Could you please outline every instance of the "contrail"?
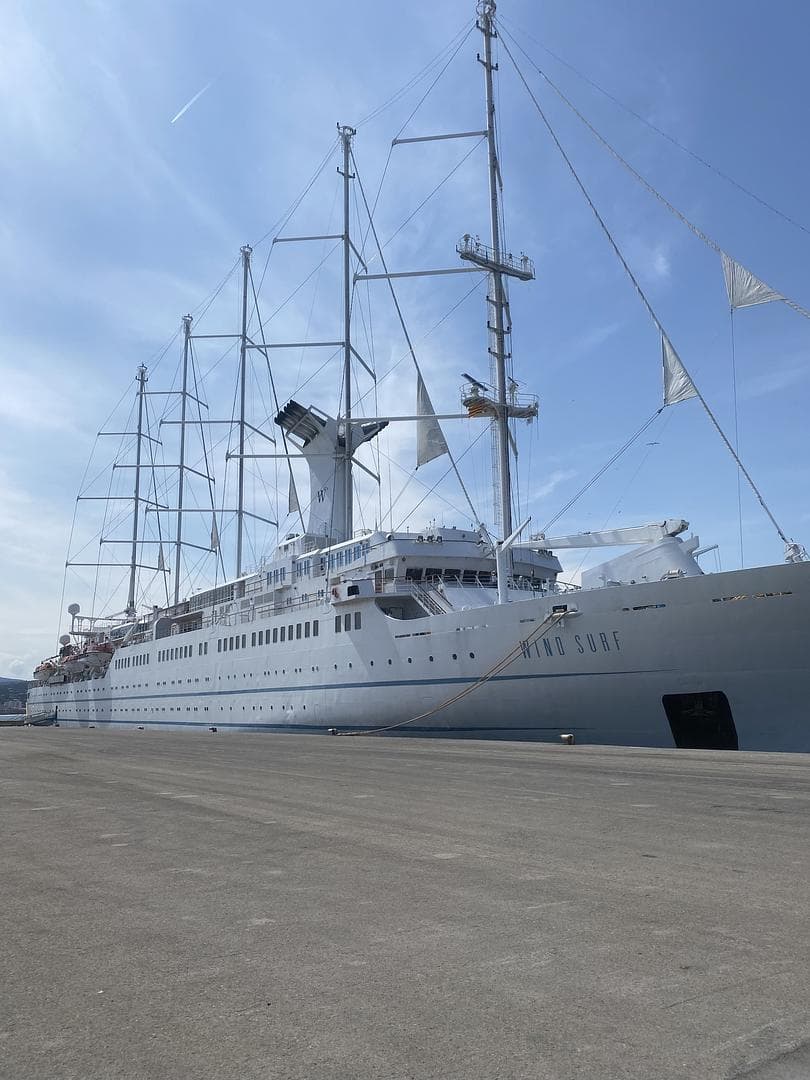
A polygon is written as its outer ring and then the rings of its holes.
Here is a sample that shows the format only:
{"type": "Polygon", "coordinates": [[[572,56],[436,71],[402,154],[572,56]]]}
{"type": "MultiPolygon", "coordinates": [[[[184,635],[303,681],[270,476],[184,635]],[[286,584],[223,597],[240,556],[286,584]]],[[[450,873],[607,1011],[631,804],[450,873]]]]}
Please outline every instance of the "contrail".
{"type": "Polygon", "coordinates": [[[200,90],[183,106],[171,120],[170,123],[173,124],[183,116],[187,111],[213,84],[214,80],[212,80],[200,90]]]}

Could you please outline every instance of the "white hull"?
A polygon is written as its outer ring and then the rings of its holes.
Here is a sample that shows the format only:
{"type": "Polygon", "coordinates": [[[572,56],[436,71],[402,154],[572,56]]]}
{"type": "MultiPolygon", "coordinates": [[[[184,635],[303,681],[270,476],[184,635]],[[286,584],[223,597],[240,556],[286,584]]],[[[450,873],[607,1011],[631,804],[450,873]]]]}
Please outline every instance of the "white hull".
{"type": "Polygon", "coordinates": [[[574,733],[577,742],[668,747],[677,745],[662,696],[720,691],[727,699],[740,750],[810,751],[810,563],[799,563],[641,584],[601,588],[406,620],[392,619],[380,611],[373,597],[213,627],[144,644],[138,651],[150,654],[148,664],[77,682],[33,687],[29,693],[29,714],[58,713],[59,723],[104,726],[287,730],[309,731],[374,729],[404,723],[426,712],[432,715],[397,729],[395,733],[557,740],[562,733],[574,733]],[[564,601],[578,609],[521,652],[513,663],[452,705],[436,708],[478,681],[523,641],[564,601]],[[316,616],[321,624],[319,637],[251,648],[251,633],[316,616]],[[238,632],[246,634],[248,646],[237,652],[216,653],[217,638],[238,632]],[[362,629],[334,633],[334,614],[360,611],[362,629]],[[158,663],[158,649],[175,644],[190,646],[191,657],[158,663]]]}

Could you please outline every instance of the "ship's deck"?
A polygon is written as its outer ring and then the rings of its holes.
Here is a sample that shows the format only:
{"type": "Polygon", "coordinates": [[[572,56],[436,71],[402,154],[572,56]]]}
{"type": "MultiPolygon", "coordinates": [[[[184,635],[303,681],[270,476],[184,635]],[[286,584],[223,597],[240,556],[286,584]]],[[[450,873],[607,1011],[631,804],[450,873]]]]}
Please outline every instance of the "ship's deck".
{"type": "Polygon", "coordinates": [[[17,1078],[187,1077],[381,1080],[511,1078],[789,1078],[810,1074],[810,996],[807,897],[810,892],[810,756],[661,751],[482,743],[285,736],[12,729],[0,736],[2,970],[4,1075],[17,1078]]]}

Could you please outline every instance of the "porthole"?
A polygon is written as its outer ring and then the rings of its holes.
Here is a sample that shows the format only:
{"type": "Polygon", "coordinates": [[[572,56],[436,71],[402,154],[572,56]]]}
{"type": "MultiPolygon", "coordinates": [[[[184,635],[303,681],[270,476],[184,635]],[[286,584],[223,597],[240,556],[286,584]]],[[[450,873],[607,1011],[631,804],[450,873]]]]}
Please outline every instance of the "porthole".
{"type": "Polygon", "coordinates": [[[470,652],[469,654],[470,658],[475,658],[475,656],[474,652],[470,652]]]}

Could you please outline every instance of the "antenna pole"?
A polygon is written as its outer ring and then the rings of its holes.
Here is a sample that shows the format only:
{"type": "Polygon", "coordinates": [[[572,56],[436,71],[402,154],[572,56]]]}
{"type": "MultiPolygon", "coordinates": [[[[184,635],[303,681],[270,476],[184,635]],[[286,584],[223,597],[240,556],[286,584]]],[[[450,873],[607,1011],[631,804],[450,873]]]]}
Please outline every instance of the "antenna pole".
{"type": "Polygon", "coordinates": [[[344,195],[343,236],[344,316],[344,490],[344,511],[345,533],[343,539],[351,539],[353,533],[352,426],[350,422],[352,415],[351,340],[351,289],[352,285],[350,259],[351,255],[350,222],[350,180],[354,178],[350,171],[351,142],[356,130],[346,125],[338,125],[343,151],[343,167],[342,171],[344,195]]]}
{"type": "Polygon", "coordinates": [[[492,73],[498,69],[492,60],[492,41],[497,35],[494,23],[496,5],[495,0],[480,0],[478,8],[478,26],[484,38],[484,61],[479,57],[485,72],[488,160],[491,228],[491,242],[494,266],[491,271],[492,294],[488,298],[492,311],[491,329],[493,334],[491,353],[494,357],[497,401],[497,442],[499,499],[502,535],[507,538],[513,531],[509,447],[508,409],[506,370],[505,321],[506,302],[502,272],[497,267],[502,257],[498,200],[499,170],[496,142],[496,116],[492,73]]]}
{"type": "Polygon", "coordinates": [[[147,369],[144,365],[140,365],[137,372],[138,394],[138,410],[134,493],[133,526],[128,596],[126,610],[126,615],[133,618],[136,613],[135,598],[138,552],[137,553],[140,503],[140,478],[142,451],[143,417],[147,377],[147,369]]]}
{"type": "Polygon", "coordinates": [[[180,430],[179,463],[178,499],[176,535],[175,569],[174,592],[174,605],[179,604],[182,543],[183,503],[184,493],[186,415],[188,390],[188,364],[191,330],[193,319],[191,315],[187,314],[182,318],[184,336],[183,355],[180,430]]]}
{"type": "Polygon", "coordinates": [[[248,309],[248,286],[252,249],[248,244],[241,248],[243,272],[242,295],[242,315],[240,341],[240,398],[239,431],[238,484],[236,565],[236,577],[241,576],[242,570],[244,502],[245,436],[246,384],[248,309]]]}

